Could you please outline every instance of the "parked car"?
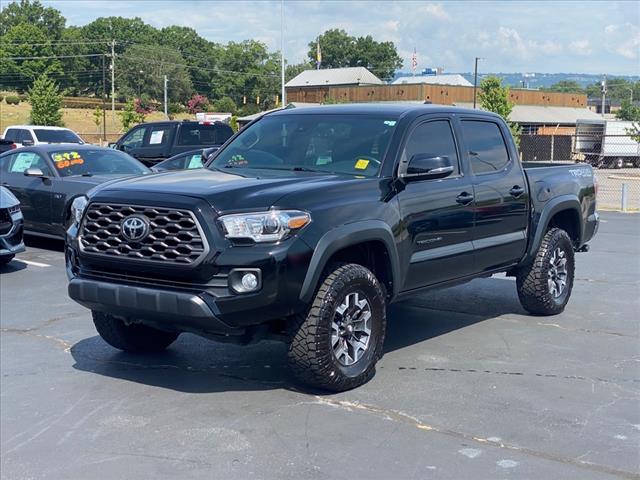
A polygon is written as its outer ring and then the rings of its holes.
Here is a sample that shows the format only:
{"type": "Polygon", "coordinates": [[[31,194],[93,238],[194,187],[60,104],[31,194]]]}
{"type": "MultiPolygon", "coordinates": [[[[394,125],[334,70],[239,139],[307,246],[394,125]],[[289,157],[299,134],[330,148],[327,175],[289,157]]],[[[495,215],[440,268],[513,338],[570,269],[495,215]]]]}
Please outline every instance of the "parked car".
{"type": "Polygon", "coordinates": [[[23,240],[23,218],[18,200],[9,190],[4,187],[0,187],[0,265],[4,265],[12,260],[16,254],[25,251],[25,246],[23,240]]]}
{"type": "Polygon", "coordinates": [[[153,166],[151,170],[158,172],[172,170],[178,170],[203,168],[203,166],[220,147],[210,147],[212,148],[194,150],[176,155],[153,166]]]}
{"type": "Polygon", "coordinates": [[[202,148],[219,147],[233,135],[233,131],[229,125],[221,122],[165,121],[147,123],[135,126],[116,142],[110,146],[127,153],[147,165],[152,166],[180,153],[183,153],[202,148]]]}
{"type": "Polygon", "coordinates": [[[21,203],[23,212],[26,232],[30,234],[63,238],[65,230],[70,222],[70,205],[76,197],[84,194],[96,185],[113,179],[149,173],[149,169],[136,160],[125,154],[111,149],[90,145],[64,144],[50,144],[18,149],[0,155],[0,178],[3,186],[8,187],[21,203]]]}
{"type": "Polygon", "coordinates": [[[17,147],[28,146],[35,146],[44,144],[59,143],[65,143],[84,144],[85,142],[74,132],[68,128],[49,126],[18,125],[5,128],[3,139],[11,141],[15,143],[17,147]]]}
{"type": "Polygon", "coordinates": [[[108,344],[129,352],[161,351],[185,331],[242,344],[265,338],[286,340],[288,361],[297,378],[312,386],[337,392],[368,382],[383,351],[387,305],[425,289],[438,288],[504,271],[512,277],[523,307],[535,315],[552,315],[562,312],[570,298],[574,279],[575,251],[585,251],[598,226],[593,168],[587,164],[555,166],[523,165],[507,124],[497,115],[488,112],[427,105],[341,105],[271,112],[248,126],[218,151],[206,169],[159,174],[102,185],[77,200],[66,241],[70,297],[91,310],[97,331],[108,344]]]}
{"type": "Polygon", "coordinates": [[[14,141],[8,140],[0,139],[0,153],[3,153],[10,150],[18,148],[14,141]]]}

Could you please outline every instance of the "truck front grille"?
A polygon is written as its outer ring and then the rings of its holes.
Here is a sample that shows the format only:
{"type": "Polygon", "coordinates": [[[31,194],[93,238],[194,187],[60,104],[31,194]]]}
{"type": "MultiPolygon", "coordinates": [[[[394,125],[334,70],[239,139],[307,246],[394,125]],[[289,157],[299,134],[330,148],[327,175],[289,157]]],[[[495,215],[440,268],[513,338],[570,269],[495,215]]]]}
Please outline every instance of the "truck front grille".
{"type": "Polygon", "coordinates": [[[81,250],[86,253],[114,257],[188,265],[196,262],[205,255],[208,249],[206,240],[197,220],[192,212],[180,209],[126,205],[92,203],[87,207],[81,227],[79,237],[81,250]],[[149,224],[148,233],[138,241],[127,240],[122,231],[122,222],[132,215],[145,218],[149,224]]]}

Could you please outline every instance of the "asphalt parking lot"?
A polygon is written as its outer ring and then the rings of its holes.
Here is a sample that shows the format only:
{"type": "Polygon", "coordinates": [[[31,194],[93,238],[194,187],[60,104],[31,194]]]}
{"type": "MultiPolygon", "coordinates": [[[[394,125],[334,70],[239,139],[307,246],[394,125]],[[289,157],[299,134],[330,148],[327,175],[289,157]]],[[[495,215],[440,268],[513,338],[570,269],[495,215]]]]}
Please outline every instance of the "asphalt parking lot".
{"type": "Polygon", "coordinates": [[[419,295],[390,309],[386,353],[372,382],[358,389],[338,395],[318,395],[299,391],[287,375],[283,345],[267,342],[248,347],[219,344],[185,334],[163,354],[142,357],[121,353],[106,345],[96,334],[87,311],[67,298],[62,246],[56,242],[30,241],[27,252],[0,270],[1,474],[5,479],[221,478],[308,479],[503,478],[560,479],[640,478],[640,216],[606,212],[590,253],[577,255],[576,285],[566,312],[556,317],[529,317],[519,305],[513,280],[503,277],[477,280],[456,288],[419,295]]]}

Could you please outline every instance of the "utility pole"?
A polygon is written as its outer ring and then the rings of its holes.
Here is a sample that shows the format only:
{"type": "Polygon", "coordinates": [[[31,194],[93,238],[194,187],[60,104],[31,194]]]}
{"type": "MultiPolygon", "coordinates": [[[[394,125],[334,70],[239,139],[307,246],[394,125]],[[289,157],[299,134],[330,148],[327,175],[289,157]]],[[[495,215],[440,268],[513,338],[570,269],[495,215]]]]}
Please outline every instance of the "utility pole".
{"type": "Polygon", "coordinates": [[[112,114],[114,125],[116,121],[115,106],[115,40],[112,40],[111,43],[111,104],[112,114]]]}
{"type": "Polygon", "coordinates": [[[605,114],[605,102],[607,90],[606,76],[605,75],[601,83],[602,100],[601,103],[601,113],[604,118],[605,114]]]}
{"type": "Polygon", "coordinates": [[[164,75],[164,114],[168,119],[168,112],[167,93],[167,88],[168,82],[167,75],[164,75]]]}
{"type": "Polygon", "coordinates": [[[475,57],[474,81],[473,98],[473,109],[476,109],[477,87],[478,65],[478,61],[482,59],[479,57],[475,57]]]}
{"type": "Polygon", "coordinates": [[[281,0],[281,91],[282,107],[284,108],[286,105],[285,76],[285,67],[284,44],[284,0],[281,0]]]}
{"type": "Polygon", "coordinates": [[[106,83],[106,74],[105,59],[106,55],[102,55],[102,111],[103,137],[103,141],[106,142],[106,83]]]}

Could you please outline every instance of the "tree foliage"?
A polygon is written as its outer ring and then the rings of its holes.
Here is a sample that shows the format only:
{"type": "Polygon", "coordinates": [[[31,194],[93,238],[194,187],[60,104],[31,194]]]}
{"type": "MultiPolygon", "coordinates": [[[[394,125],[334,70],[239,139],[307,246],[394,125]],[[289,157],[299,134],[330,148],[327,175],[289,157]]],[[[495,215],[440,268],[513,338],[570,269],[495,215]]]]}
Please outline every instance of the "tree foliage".
{"type": "Polygon", "coordinates": [[[127,97],[138,96],[142,93],[157,101],[162,101],[164,93],[164,75],[168,76],[168,97],[170,101],[186,101],[194,90],[189,73],[184,60],[178,51],[169,47],[161,46],[154,46],[132,45],[121,57],[124,61],[120,63],[119,77],[119,91],[127,97]]]}
{"type": "Polygon", "coordinates": [[[553,84],[549,87],[543,90],[552,92],[571,93],[585,93],[585,89],[576,81],[572,80],[563,80],[553,84]]]}
{"type": "Polygon", "coordinates": [[[41,75],[34,82],[28,93],[28,100],[32,107],[30,120],[32,124],[48,126],[63,126],[62,113],[60,110],[62,102],[62,96],[55,82],[45,75],[41,75]]]}
{"type": "Polygon", "coordinates": [[[44,7],[40,1],[20,0],[20,1],[7,4],[0,12],[0,35],[4,36],[10,29],[18,25],[23,24],[31,25],[40,30],[47,33],[50,39],[57,39],[61,38],[65,25],[65,19],[58,10],[51,7],[44,7]]]}
{"type": "Polygon", "coordinates": [[[317,52],[317,45],[319,40],[322,60],[320,68],[335,68],[363,66],[382,79],[392,79],[395,70],[402,67],[402,59],[398,54],[394,42],[378,42],[370,35],[359,37],[351,36],[343,29],[332,29],[326,31],[317,39],[308,44],[309,48],[308,55],[311,65],[315,65],[317,52]]]}
{"type": "Polygon", "coordinates": [[[628,99],[622,101],[620,109],[616,113],[616,118],[620,120],[636,122],[640,122],[640,106],[632,104],[628,99]]]}
{"type": "Polygon", "coordinates": [[[481,81],[480,86],[481,90],[478,94],[480,105],[483,109],[493,112],[501,116],[507,123],[515,140],[518,145],[522,129],[518,124],[510,122],[508,118],[512,111],[514,104],[509,99],[509,86],[502,86],[502,81],[499,77],[493,76],[488,76],[481,81]]]}

